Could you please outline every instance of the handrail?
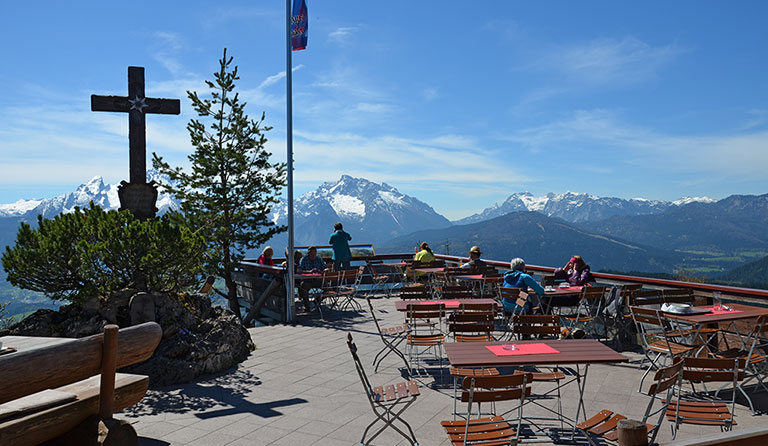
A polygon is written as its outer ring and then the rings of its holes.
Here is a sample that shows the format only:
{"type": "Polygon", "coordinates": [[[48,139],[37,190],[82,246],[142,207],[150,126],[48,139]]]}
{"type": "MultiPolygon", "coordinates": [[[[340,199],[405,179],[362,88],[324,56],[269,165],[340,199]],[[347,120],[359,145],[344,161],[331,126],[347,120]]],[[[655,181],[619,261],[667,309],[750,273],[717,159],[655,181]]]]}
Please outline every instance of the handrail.
{"type": "MultiPolygon", "coordinates": [[[[719,292],[729,295],[748,297],[760,299],[768,299],[768,290],[731,286],[655,278],[595,272],[591,274],[597,279],[601,279],[606,281],[640,283],[646,285],[659,287],[688,288],[706,293],[719,292]]],[[[238,263],[241,267],[273,275],[282,275],[285,271],[285,267],[261,265],[252,260],[244,260],[238,263]]],[[[352,257],[352,261],[413,259],[413,253],[393,253],[391,254],[378,254],[374,256],[352,257]]],[[[435,254],[436,258],[451,262],[462,263],[468,261],[466,257],[453,256],[441,254],[435,254]]],[[[526,265],[526,269],[542,273],[553,273],[555,268],[546,266],[534,265],[526,265]]],[[[501,269],[509,269],[509,262],[483,259],[488,264],[501,269]]]]}
{"type": "MultiPolygon", "coordinates": [[[[591,272],[596,279],[602,279],[610,281],[640,283],[645,285],[660,286],[676,288],[689,288],[700,291],[711,292],[721,292],[726,294],[757,298],[768,298],[768,290],[757,289],[713,284],[654,278],[605,273],[591,272]]],[[[526,264],[526,269],[544,273],[550,273],[554,272],[555,268],[544,266],[526,264]]],[[[436,254],[437,258],[461,263],[467,261],[467,257],[461,257],[436,254]]],[[[509,269],[509,263],[493,260],[484,260],[487,264],[504,269],[509,269]]]]}

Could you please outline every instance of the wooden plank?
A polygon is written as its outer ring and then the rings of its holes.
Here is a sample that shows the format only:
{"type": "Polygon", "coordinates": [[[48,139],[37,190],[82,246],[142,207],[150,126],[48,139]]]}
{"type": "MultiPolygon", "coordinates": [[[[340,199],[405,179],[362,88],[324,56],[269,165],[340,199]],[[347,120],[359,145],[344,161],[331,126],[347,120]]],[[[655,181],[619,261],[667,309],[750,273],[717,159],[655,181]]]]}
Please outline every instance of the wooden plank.
{"type": "MultiPolygon", "coordinates": [[[[35,445],[68,432],[90,416],[98,414],[99,398],[99,377],[95,376],[75,383],[60,387],[56,390],[78,394],[76,401],[17,418],[6,420],[0,423],[0,445],[11,445],[18,446],[35,445]]],[[[146,393],[148,387],[149,379],[145,376],[126,374],[116,374],[114,406],[115,410],[122,410],[139,402],[146,393]]]]}
{"type": "Polygon", "coordinates": [[[386,385],[384,389],[385,393],[385,397],[386,401],[390,401],[396,399],[394,385],[386,385]]]}
{"type": "Polygon", "coordinates": [[[697,437],[678,440],[663,444],[666,446],[717,446],[721,445],[742,446],[762,446],[768,443],[768,426],[755,427],[697,437]]]}
{"type": "MultiPolygon", "coordinates": [[[[55,388],[96,375],[100,374],[102,358],[102,334],[92,336],[23,351],[0,357],[0,403],[2,403],[49,388],[55,388]]],[[[153,321],[120,330],[119,335],[120,339],[117,356],[117,369],[141,362],[151,357],[161,339],[162,331],[159,325],[153,321]]]]}
{"type": "Polygon", "coordinates": [[[408,393],[406,388],[406,384],[407,383],[401,382],[396,385],[396,389],[397,397],[400,398],[404,398],[408,396],[408,393]]]}

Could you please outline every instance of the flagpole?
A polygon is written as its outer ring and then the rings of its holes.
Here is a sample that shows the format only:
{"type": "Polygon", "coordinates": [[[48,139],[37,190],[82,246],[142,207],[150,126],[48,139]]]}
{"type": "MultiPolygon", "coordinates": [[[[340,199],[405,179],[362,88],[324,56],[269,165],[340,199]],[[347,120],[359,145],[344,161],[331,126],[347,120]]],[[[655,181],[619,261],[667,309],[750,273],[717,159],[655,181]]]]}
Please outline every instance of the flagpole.
{"type": "Polygon", "coordinates": [[[288,247],[286,281],[286,318],[288,322],[295,322],[294,275],[294,226],[293,203],[293,157],[292,148],[293,144],[292,135],[292,58],[291,54],[292,50],[291,45],[291,0],[286,0],[286,83],[287,89],[286,100],[287,121],[286,119],[287,133],[287,204],[288,247]]]}

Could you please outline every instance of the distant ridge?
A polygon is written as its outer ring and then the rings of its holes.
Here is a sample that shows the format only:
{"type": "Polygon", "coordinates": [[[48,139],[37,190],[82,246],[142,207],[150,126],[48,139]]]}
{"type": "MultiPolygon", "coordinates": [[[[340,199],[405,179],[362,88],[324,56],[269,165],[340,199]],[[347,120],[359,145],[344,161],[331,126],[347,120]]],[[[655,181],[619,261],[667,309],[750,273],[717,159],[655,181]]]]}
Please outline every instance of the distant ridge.
{"type": "MultiPolygon", "coordinates": [[[[84,208],[88,207],[91,201],[106,210],[118,209],[120,205],[117,189],[119,185],[111,184],[106,184],[101,176],[95,176],[88,182],[80,185],[75,191],[49,199],[31,200],[20,200],[11,204],[0,204],[0,217],[18,217],[26,219],[33,219],[40,215],[46,218],[52,218],[61,213],[73,212],[75,207],[84,208]]],[[[160,189],[158,196],[157,206],[160,215],[171,209],[179,209],[178,201],[160,189]]],[[[171,181],[166,177],[162,177],[155,169],[148,169],[147,174],[147,182],[162,179],[166,184],[171,181]]]]}
{"type": "Polygon", "coordinates": [[[621,271],[638,271],[661,272],[673,270],[675,265],[685,260],[681,254],[665,250],[632,243],[622,239],[589,233],[563,220],[548,217],[538,212],[522,211],[508,214],[488,220],[466,225],[455,225],[449,228],[419,231],[395,239],[380,248],[381,252],[412,252],[414,245],[421,241],[427,241],[436,253],[446,253],[446,242],[451,255],[466,256],[470,246],[478,245],[483,252],[483,258],[506,261],[515,257],[522,257],[527,263],[550,266],[563,266],[572,255],[579,254],[595,269],[608,268],[621,271]]]}
{"type": "Polygon", "coordinates": [[[572,223],[603,220],[615,216],[629,216],[660,213],[671,207],[696,202],[710,203],[716,201],[706,197],[685,197],[672,202],[642,198],[624,199],[613,197],[600,197],[585,193],[568,192],[560,194],[549,193],[544,196],[535,196],[526,191],[512,194],[505,200],[468,217],[452,222],[456,224],[468,224],[490,219],[513,212],[524,211],[535,211],[551,217],[559,218],[572,223]]]}

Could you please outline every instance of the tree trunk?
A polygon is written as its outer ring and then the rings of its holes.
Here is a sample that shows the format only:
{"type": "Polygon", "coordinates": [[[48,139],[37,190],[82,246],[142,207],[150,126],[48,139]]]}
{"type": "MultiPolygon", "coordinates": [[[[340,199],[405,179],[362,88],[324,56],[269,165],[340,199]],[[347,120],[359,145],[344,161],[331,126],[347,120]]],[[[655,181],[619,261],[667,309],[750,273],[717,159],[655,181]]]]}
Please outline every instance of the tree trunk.
{"type": "Polygon", "coordinates": [[[237,297],[237,290],[236,285],[234,281],[231,277],[231,272],[225,279],[226,284],[228,292],[228,297],[227,297],[230,309],[238,318],[242,319],[240,310],[240,306],[237,297]]]}

